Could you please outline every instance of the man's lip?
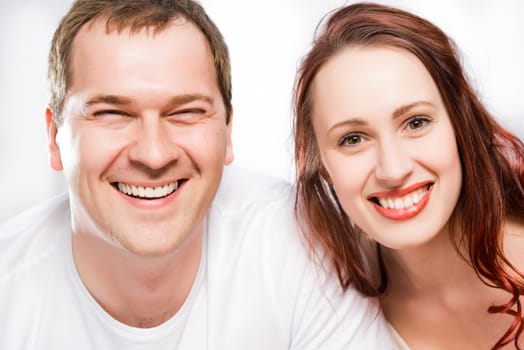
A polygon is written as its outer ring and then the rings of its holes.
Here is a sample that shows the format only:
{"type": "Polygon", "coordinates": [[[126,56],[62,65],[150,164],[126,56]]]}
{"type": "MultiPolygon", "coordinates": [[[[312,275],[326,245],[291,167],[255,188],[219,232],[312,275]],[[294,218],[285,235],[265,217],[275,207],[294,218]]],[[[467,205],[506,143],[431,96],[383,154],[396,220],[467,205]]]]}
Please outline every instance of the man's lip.
{"type": "Polygon", "coordinates": [[[383,198],[402,197],[408,194],[421,188],[426,187],[433,183],[432,181],[423,181],[414,184],[405,188],[394,190],[385,191],[372,193],[366,197],[368,200],[372,200],[374,198],[383,198]]]}
{"type": "Polygon", "coordinates": [[[176,207],[177,200],[184,191],[189,180],[184,179],[184,181],[180,181],[177,189],[166,196],[155,198],[146,198],[129,195],[122,192],[116,186],[112,186],[120,198],[132,208],[139,210],[137,214],[144,211],[148,212],[150,215],[153,211],[160,215],[164,215],[167,209],[169,211],[174,208],[174,204],[176,207]]]}
{"type": "Polygon", "coordinates": [[[121,195],[134,202],[140,201],[151,202],[158,202],[173,197],[187,181],[187,179],[179,179],[178,181],[170,182],[162,182],[166,184],[162,186],[142,186],[132,185],[122,182],[115,182],[110,185],[121,195]],[[165,194],[161,193],[165,191],[165,194]]]}
{"type": "Polygon", "coordinates": [[[180,179],[174,180],[170,180],[159,182],[154,182],[156,183],[151,182],[131,181],[113,181],[110,183],[114,186],[115,186],[119,183],[121,183],[129,186],[142,187],[147,187],[152,188],[161,187],[175,183],[184,181],[185,179],[181,178],[180,179]]]}

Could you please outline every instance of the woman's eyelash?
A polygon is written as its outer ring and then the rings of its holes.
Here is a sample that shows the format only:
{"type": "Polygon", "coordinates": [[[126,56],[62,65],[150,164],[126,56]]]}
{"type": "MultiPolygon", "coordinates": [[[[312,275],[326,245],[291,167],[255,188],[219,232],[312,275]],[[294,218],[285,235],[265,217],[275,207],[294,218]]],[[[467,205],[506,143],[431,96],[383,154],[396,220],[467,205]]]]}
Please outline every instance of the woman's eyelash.
{"type": "Polygon", "coordinates": [[[362,142],[363,138],[362,134],[358,133],[352,133],[342,137],[339,141],[337,145],[340,146],[348,146],[355,145],[361,142],[362,142]]]}
{"type": "Polygon", "coordinates": [[[417,130],[425,127],[429,123],[432,121],[431,118],[424,116],[414,116],[406,121],[405,126],[411,130],[417,130]]]}

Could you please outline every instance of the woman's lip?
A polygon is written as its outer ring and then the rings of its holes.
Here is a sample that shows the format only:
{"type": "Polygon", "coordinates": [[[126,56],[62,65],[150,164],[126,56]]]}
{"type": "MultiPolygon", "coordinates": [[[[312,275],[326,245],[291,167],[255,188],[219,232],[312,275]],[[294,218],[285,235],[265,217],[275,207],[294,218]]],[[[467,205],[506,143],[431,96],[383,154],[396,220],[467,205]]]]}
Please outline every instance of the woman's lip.
{"type": "MultiPolygon", "coordinates": [[[[388,219],[395,220],[402,220],[409,219],[416,216],[423,211],[428,203],[434,186],[430,186],[427,192],[421,200],[417,203],[410,206],[399,209],[393,209],[385,208],[376,203],[372,201],[371,202],[376,210],[383,216],[388,219]]],[[[426,183],[426,187],[427,185],[430,183],[426,183]]]]}
{"type": "Polygon", "coordinates": [[[367,199],[370,200],[373,198],[387,198],[402,197],[420,188],[426,187],[432,183],[432,181],[423,181],[414,184],[405,188],[380,192],[375,192],[367,196],[367,199]]]}

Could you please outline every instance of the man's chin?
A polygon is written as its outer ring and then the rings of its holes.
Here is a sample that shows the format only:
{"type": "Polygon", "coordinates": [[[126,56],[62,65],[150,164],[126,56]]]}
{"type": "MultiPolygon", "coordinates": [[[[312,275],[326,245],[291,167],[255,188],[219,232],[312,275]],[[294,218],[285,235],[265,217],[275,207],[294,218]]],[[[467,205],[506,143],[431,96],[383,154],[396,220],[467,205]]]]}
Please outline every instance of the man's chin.
{"type": "Polygon", "coordinates": [[[128,230],[120,232],[126,232],[125,236],[114,233],[111,237],[120,250],[121,249],[127,253],[139,258],[159,258],[169,256],[177,252],[187,239],[188,234],[183,232],[178,233],[173,230],[163,230],[156,228],[150,228],[143,230],[137,230],[136,227],[132,228],[128,227],[128,230]]]}

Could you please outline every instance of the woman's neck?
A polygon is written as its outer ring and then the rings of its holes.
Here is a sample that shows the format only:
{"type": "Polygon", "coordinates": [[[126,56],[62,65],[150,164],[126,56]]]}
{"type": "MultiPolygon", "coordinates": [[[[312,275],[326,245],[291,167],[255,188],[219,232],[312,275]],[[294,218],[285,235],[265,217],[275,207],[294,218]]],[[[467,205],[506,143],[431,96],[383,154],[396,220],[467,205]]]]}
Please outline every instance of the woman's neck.
{"type": "Polygon", "coordinates": [[[451,285],[461,284],[472,278],[476,278],[474,271],[464,259],[459,254],[452,243],[447,229],[445,229],[430,241],[421,246],[400,250],[381,247],[382,256],[385,264],[388,276],[388,289],[399,290],[404,294],[415,295],[419,294],[427,296],[430,293],[438,293],[451,285]]]}

